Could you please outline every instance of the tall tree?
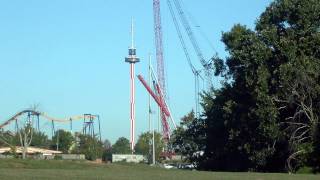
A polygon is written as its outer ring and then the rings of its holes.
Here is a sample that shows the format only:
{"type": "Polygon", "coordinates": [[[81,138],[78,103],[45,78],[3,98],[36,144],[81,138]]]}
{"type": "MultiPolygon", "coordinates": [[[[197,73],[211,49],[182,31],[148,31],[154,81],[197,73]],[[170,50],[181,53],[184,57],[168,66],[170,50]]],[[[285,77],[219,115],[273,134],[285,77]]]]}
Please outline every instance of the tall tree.
{"type": "Polygon", "coordinates": [[[115,143],[116,144],[113,144],[112,148],[112,152],[115,154],[127,154],[131,153],[130,147],[130,143],[128,139],[124,137],[120,137],[115,143]]]}
{"type": "Polygon", "coordinates": [[[107,139],[105,139],[103,143],[104,150],[105,149],[112,149],[112,147],[111,142],[107,139]]]}
{"type": "Polygon", "coordinates": [[[49,140],[47,135],[43,132],[38,131],[34,129],[33,128],[34,133],[33,134],[33,138],[31,143],[30,146],[32,146],[44,148],[49,148],[51,141],[49,140]]]}
{"type": "Polygon", "coordinates": [[[0,131],[0,147],[11,147],[18,146],[20,144],[19,135],[17,134],[13,134],[13,133],[9,131],[4,131],[2,128],[0,131]]]}
{"type": "Polygon", "coordinates": [[[174,130],[170,141],[170,145],[174,149],[176,153],[179,153],[187,158],[188,161],[192,162],[196,165],[198,166],[201,161],[201,154],[203,154],[205,146],[205,134],[204,121],[199,119],[196,119],[195,116],[194,111],[191,111],[190,113],[185,116],[181,119],[180,126],[178,126],[176,130],[174,130]]]}
{"type": "MultiPolygon", "coordinates": [[[[148,157],[151,162],[152,154],[149,153],[152,152],[150,148],[152,148],[151,144],[153,138],[151,133],[147,132],[146,133],[142,133],[139,137],[136,146],[135,144],[135,149],[136,153],[144,155],[148,157]]],[[[155,156],[156,160],[159,160],[160,156],[161,153],[164,147],[164,143],[162,139],[162,135],[159,133],[155,132],[155,156]]]]}
{"type": "Polygon", "coordinates": [[[112,160],[112,147],[111,142],[107,139],[105,139],[103,143],[103,151],[102,160],[106,162],[109,162],[107,161],[111,162],[112,160]]]}
{"type": "Polygon", "coordinates": [[[52,148],[63,152],[64,153],[69,153],[71,149],[70,149],[74,143],[75,141],[75,139],[71,133],[71,132],[63,130],[64,129],[60,129],[56,131],[54,136],[52,138],[52,148]]]}
{"type": "Polygon", "coordinates": [[[102,158],[103,150],[103,144],[97,137],[93,137],[89,135],[80,134],[76,134],[76,137],[77,145],[75,149],[73,149],[73,153],[79,153],[84,154],[86,159],[89,160],[95,160],[99,158],[102,158]]]}
{"type": "MultiPolygon", "coordinates": [[[[221,59],[214,59],[216,74],[225,78],[222,88],[204,94],[202,104],[204,111],[201,118],[195,120],[196,124],[203,124],[203,126],[197,127],[196,131],[205,136],[204,153],[199,162],[199,168],[211,170],[246,171],[250,170],[261,171],[293,171],[302,166],[309,165],[313,166],[315,170],[319,169],[320,158],[319,127],[320,73],[320,0],[275,0],[258,19],[255,30],[249,29],[245,26],[237,24],[229,32],[223,33],[222,39],[229,54],[225,61],[221,59]]],[[[186,130],[193,130],[191,126],[186,130]]]]}
{"type": "Polygon", "coordinates": [[[319,171],[320,156],[318,135],[319,133],[319,124],[318,120],[319,114],[319,102],[320,88],[319,83],[320,71],[320,48],[320,0],[296,0],[284,1],[275,1],[262,15],[257,25],[257,32],[264,38],[263,41],[273,50],[273,58],[269,61],[274,65],[269,68],[273,76],[272,80],[274,93],[273,98],[278,108],[283,128],[288,134],[290,155],[287,161],[288,170],[292,171],[303,165],[312,165],[319,171]]]}

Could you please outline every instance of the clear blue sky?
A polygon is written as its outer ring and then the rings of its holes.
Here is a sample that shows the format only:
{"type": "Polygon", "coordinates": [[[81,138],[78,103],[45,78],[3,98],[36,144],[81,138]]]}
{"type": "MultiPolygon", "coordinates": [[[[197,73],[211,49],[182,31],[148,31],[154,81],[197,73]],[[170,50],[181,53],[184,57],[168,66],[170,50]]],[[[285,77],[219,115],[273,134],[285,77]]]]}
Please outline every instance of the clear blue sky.
{"type": "MultiPolygon", "coordinates": [[[[61,118],[78,114],[89,113],[99,114],[102,119],[102,136],[114,142],[117,138],[123,136],[129,138],[129,65],[124,62],[130,42],[130,27],[131,17],[135,18],[137,52],[141,59],[140,63],[136,65],[136,73],[147,75],[148,53],[154,54],[154,42],[152,0],[54,0],[50,1],[36,0],[1,0],[0,6],[0,123],[16,113],[35,104],[39,104],[39,110],[47,113],[52,116],[61,118]]],[[[252,28],[256,20],[272,0],[227,0],[223,1],[213,0],[182,0],[187,10],[192,16],[218,52],[220,56],[225,57],[224,44],[220,41],[222,32],[229,31],[235,23],[240,23],[252,28]]],[[[194,91],[193,76],[186,62],[185,57],[179,43],[166,2],[162,1],[162,15],[164,39],[164,49],[170,105],[176,122],[192,109],[194,104],[194,91]]],[[[148,129],[147,112],[147,102],[148,96],[145,89],[136,80],[136,136],[148,129]]],[[[209,58],[213,55],[213,51],[198,29],[194,30],[205,56],[209,58]]],[[[191,48],[190,49],[195,66],[200,66],[191,48]]],[[[217,79],[214,85],[219,86],[217,79]]],[[[77,123],[76,127],[80,127],[81,123],[77,123]]]]}

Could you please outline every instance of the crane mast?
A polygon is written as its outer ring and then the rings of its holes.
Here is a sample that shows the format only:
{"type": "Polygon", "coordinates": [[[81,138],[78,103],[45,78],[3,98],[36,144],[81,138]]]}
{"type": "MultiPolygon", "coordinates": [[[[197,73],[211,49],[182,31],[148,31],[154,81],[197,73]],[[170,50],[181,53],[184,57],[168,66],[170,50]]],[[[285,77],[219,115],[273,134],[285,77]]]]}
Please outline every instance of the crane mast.
{"type": "MultiPolygon", "coordinates": [[[[167,98],[166,91],[166,86],[164,66],[163,47],[163,43],[161,17],[160,4],[160,0],[153,0],[153,1],[154,24],[155,42],[156,50],[157,70],[158,81],[159,85],[156,90],[158,92],[159,96],[159,100],[163,103],[165,102],[167,98]]],[[[169,130],[167,120],[167,116],[161,106],[159,106],[160,108],[160,115],[162,123],[164,139],[168,140],[170,138],[169,134],[169,130]]]]}
{"type": "Polygon", "coordinates": [[[163,47],[162,32],[161,17],[160,4],[160,0],[153,0],[153,6],[154,18],[154,22],[155,42],[156,50],[157,70],[157,74],[161,91],[164,99],[166,99],[166,88],[165,75],[164,66],[163,47]]]}

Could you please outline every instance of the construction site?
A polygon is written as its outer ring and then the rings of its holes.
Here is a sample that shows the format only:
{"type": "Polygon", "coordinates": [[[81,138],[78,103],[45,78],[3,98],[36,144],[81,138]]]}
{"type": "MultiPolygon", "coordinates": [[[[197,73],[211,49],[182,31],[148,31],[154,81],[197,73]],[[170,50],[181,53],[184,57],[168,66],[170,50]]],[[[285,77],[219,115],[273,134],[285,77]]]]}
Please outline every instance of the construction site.
{"type": "Polygon", "coordinates": [[[209,1],[163,0],[133,1],[83,1],[69,0],[43,1],[39,0],[27,1],[0,1],[0,80],[1,84],[0,105],[0,179],[114,179],[118,180],[133,179],[240,179],[319,179],[320,167],[320,84],[320,1],[316,0],[209,1]]]}

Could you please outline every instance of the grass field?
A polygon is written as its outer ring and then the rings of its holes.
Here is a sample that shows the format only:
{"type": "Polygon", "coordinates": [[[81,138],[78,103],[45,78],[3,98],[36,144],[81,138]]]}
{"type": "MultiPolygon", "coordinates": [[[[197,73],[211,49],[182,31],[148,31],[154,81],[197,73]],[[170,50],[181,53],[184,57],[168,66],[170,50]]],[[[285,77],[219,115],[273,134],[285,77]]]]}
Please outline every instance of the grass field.
{"type": "Polygon", "coordinates": [[[69,180],[73,179],[80,180],[97,179],[120,180],[177,180],[215,180],[213,179],[222,180],[265,180],[269,179],[274,180],[307,180],[320,179],[320,175],[298,175],[259,173],[236,173],[214,172],[206,172],[183,170],[168,170],[140,164],[136,165],[132,164],[96,164],[88,162],[66,161],[62,161],[54,160],[50,161],[38,160],[19,160],[14,159],[10,160],[0,160],[0,180],[13,180],[17,179],[22,180],[40,179],[43,180],[48,179],[69,180]]]}

